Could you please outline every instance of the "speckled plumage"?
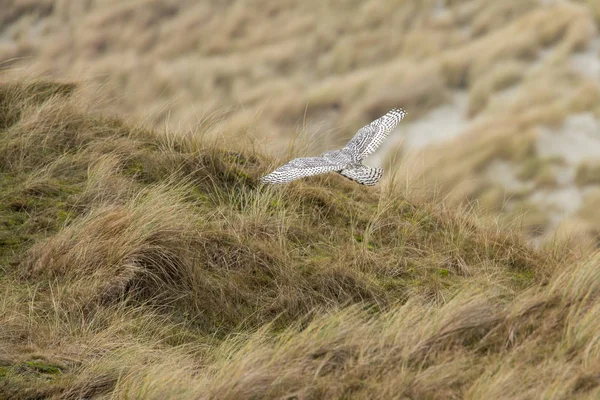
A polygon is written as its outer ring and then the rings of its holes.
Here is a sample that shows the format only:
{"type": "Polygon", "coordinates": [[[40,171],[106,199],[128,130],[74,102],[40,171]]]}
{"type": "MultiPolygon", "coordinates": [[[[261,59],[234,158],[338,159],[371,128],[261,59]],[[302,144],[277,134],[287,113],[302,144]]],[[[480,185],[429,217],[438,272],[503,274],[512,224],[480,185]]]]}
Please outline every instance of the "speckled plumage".
{"type": "Polygon", "coordinates": [[[407,112],[401,109],[394,109],[360,129],[343,149],[328,151],[317,157],[311,157],[297,158],[284,165],[259,180],[263,183],[276,184],[287,183],[300,178],[331,172],[336,172],[363,185],[375,185],[384,171],[380,168],[369,167],[362,164],[362,160],[375,151],[405,116],[407,112]]]}

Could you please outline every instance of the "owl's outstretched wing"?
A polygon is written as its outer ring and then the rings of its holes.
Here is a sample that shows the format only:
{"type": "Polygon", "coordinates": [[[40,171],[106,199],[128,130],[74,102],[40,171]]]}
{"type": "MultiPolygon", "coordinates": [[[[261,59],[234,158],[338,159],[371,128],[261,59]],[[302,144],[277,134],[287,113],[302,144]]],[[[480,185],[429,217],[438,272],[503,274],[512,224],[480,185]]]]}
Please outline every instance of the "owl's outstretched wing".
{"type": "Polygon", "coordinates": [[[297,158],[284,165],[265,176],[259,179],[262,183],[277,184],[287,183],[300,178],[316,175],[332,171],[340,171],[348,164],[343,162],[338,162],[321,157],[306,157],[304,158],[297,158]]]}
{"type": "Polygon", "coordinates": [[[405,110],[401,108],[397,108],[390,111],[381,117],[360,129],[346,146],[346,148],[350,149],[359,161],[371,154],[381,145],[390,132],[392,132],[406,114],[405,110]]]}

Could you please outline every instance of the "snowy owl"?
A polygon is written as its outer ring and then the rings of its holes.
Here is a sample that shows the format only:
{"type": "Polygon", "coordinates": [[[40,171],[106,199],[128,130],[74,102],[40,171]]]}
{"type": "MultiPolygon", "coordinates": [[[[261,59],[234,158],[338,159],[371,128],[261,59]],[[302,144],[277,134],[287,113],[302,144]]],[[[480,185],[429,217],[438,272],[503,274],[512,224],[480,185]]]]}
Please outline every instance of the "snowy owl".
{"type": "Polygon", "coordinates": [[[282,166],[259,180],[263,183],[276,184],[287,183],[300,178],[321,174],[332,171],[337,172],[350,179],[364,185],[375,185],[381,177],[383,172],[382,168],[376,168],[363,165],[362,160],[375,151],[405,116],[406,112],[402,108],[394,109],[360,129],[351,140],[343,149],[328,151],[317,157],[311,157],[297,158],[282,166]]]}

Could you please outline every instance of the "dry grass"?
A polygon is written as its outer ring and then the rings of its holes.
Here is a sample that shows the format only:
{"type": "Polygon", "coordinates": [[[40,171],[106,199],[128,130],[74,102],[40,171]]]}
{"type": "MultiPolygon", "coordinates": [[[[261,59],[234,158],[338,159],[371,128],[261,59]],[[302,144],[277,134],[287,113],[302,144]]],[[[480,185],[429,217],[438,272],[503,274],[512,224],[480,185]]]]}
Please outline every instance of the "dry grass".
{"type": "Polygon", "coordinates": [[[594,188],[584,196],[583,203],[581,207],[578,212],[578,215],[583,219],[587,221],[595,227],[600,221],[600,213],[597,206],[597,203],[600,198],[600,190],[594,188]]]}
{"type": "MultiPolygon", "coordinates": [[[[597,193],[591,189],[580,210],[534,250],[520,232],[536,238],[550,227],[549,211],[530,200],[535,191],[556,188],[562,160],[538,154],[539,126],[558,127],[572,113],[600,113],[600,85],[572,68],[569,60],[596,37],[597,1],[563,2],[542,6],[536,1],[449,0],[441,11],[437,1],[345,1],[341,2],[141,0],[80,2],[12,0],[3,5],[0,20],[0,61],[5,77],[24,75],[84,79],[84,87],[47,80],[17,80],[0,84],[0,398],[234,398],[596,398],[600,393],[598,353],[598,255],[589,255],[598,235],[597,193]],[[469,94],[466,131],[456,141],[404,157],[402,169],[378,189],[361,188],[333,175],[312,178],[281,188],[259,186],[256,178],[280,162],[266,157],[254,138],[269,139],[270,151],[287,148],[299,130],[312,140],[293,144],[290,153],[311,152],[347,140],[357,127],[397,105],[408,109],[407,127],[461,92],[469,94]],[[529,187],[509,190],[493,176],[499,162],[529,187]],[[487,219],[457,207],[466,202],[487,219]],[[114,114],[129,115],[145,124],[130,123],[114,114]],[[415,193],[403,190],[406,175],[415,193]]],[[[580,166],[576,181],[587,190],[596,183],[593,162],[580,166]]]]}
{"type": "Polygon", "coordinates": [[[0,62],[22,74],[21,66],[35,74],[40,72],[61,77],[85,78],[96,84],[89,94],[96,102],[99,93],[108,101],[98,104],[101,108],[137,116],[161,128],[165,123],[176,130],[181,126],[197,126],[204,117],[228,108],[229,135],[238,135],[251,126],[260,138],[268,137],[273,144],[286,144],[295,131],[305,129],[311,134],[320,134],[339,126],[338,139],[351,136],[355,124],[367,122],[382,110],[401,105],[410,111],[410,118],[416,118],[448,100],[448,91],[459,87],[471,93],[470,111],[473,115],[483,110],[490,94],[522,79],[524,67],[535,61],[540,50],[556,44],[556,60],[583,46],[593,34],[593,21],[585,7],[567,3],[542,8],[534,1],[508,1],[500,3],[488,0],[449,2],[442,11],[436,1],[415,2],[400,0],[383,4],[377,1],[333,3],[254,0],[226,6],[217,1],[204,2],[163,0],[140,0],[117,5],[109,0],[77,5],[66,2],[36,2],[13,0],[8,6],[9,23],[3,34],[7,42],[0,50],[0,62]]]}
{"type": "Polygon", "coordinates": [[[470,116],[474,116],[480,111],[485,108],[491,95],[496,91],[504,89],[516,84],[522,79],[527,65],[518,61],[511,60],[507,62],[501,63],[495,66],[474,84],[470,87],[469,94],[469,107],[468,112],[470,116]]]}
{"type": "Polygon", "coordinates": [[[581,186],[591,185],[595,185],[600,184],[600,165],[596,162],[584,162],[578,166],[575,179],[576,183],[581,186]]]}
{"type": "MultiPolygon", "coordinates": [[[[467,1],[392,1],[294,2],[289,0],[211,1],[139,0],[123,3],[107,0],[85,3],[12,0],[4,7],[4,28],[0,34],[0,64],[8,76],[28,73],[87,81],[81,96],[94,102],[94,108],[144,121],[146,126],[175,132],[200,130],[208,136],[236,138],[250,136],[269,144],[270,150],[282,154],[300,133],[309,138],[307,147],[311,153],[343,143],[361,126],[393,107],[402,106],[410,112],[402,126],[410,131],[412,123],[428,117],[430,111],[451,103],[458,93],[468,93],[468,109],[454,112],[464,114],[465,128],[440,158],[437,146],[414,158],[418,164],[405,167],[428,187],[438,184],[440,192],[454,198],[489,202],[492,188],[503,185],[502,180],[489,179],[489,167],[499,160],[510,162],[516,170],[525,170],[543,156],[535,149],[535,131],[541,126],[558,126],[572,114],[591,112],[600,116],[600,87],[593,76],[579,70],[573,59],[598,37],[598,0],[561,2],[471,0],[467,1]],[[530,149],[510,157],[516,143],[530,149]]],[[[557,169],[548,168],[533,178],[537,186],[518,202],[556,184],[557,169]]],[[[491,215],[513,216],[507,211],[522,204],[490,208],[491,215]]],[[[398,160],[399,148],[390,148],[384,156],[398,160]]],[[[503,204],[504,194],[490,203],[503,204]]],[[[551,233],[552,225],[547,225],[544,233],[551,233]]],[[[441,124],[436,130],[452,129],[441,124]]]]}
{"type": "Polygon", "coordinates": [[[593,280],[586,275],[597,269],[595,260],[580,264],[558,247],[543,254],[529,248],[518,234],[502,232],[497,226],[484,224],[469,213],[448,211],[442,204],[410,201],[393,183],[375,192],[330,175],[280,188],[257,186],[256,178],[271,166],[258,151],[243,149],[220,150],[217,143],[196,133],[174,135],[146,130],[83,110],[72,85],[42,81],[0,85],[3,125],[0,136],[2,199],[0,210],[0,324],[0,393],[9,398],[51,397],[244,398],[294,396],[307,398],[424,396],[429,397],[484,396],[510,383],[514,395],[560,388],[565,397],[595,390],[595,364],[588,361],[595,342],[593,322],[593,280]],[[537,369],[536,360],[543,354],[553,354],[551,369],[537,369]],[[532,376],[539,386],[525,386],[525,376],[532,376]]]}

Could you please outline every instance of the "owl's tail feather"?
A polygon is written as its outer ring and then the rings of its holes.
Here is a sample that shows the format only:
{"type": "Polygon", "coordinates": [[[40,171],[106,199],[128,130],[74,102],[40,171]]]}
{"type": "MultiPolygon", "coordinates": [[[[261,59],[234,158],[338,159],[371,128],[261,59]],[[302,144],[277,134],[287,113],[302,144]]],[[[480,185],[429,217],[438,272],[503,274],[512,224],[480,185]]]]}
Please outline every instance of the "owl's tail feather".
{"type": "Polygon", "coordinates": [[[376,184],[380,179],[383,173],[383,169],[379,168],[372,167],[366,166],[360,166],[360,167],[348,169],[345,169],[339,172],[342,175],[354,181],[364,185],[371,186],[376,184]]]}

